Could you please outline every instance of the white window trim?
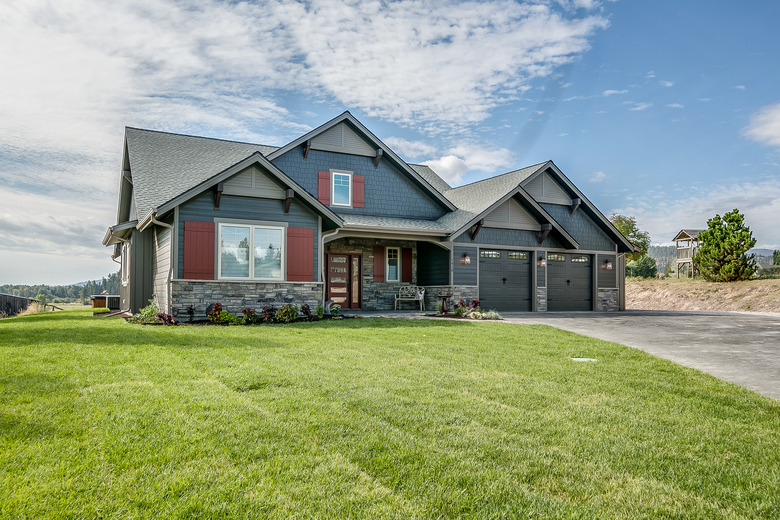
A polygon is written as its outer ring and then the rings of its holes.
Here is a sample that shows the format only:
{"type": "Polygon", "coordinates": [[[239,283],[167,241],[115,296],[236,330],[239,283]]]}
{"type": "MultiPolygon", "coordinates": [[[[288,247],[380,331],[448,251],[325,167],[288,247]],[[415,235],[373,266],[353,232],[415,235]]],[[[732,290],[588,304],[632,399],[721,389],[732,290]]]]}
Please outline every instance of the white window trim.
{"type": "Polygon", "coordinates": [[[121,254],[120,258],[121,262],[121,285],[126,287],[129,283],[129,248],[130,246],[128,242],[124,242],[121,247],[121,254]]]}
{"type": "Polygon", "coordinates": [[[401,248],[397,247],[386,247],[385,256],[385,280],[388,282],[399,282],[401,278],[401,248]],[[397,278],[391,280],[389,273],[389,250],[396,250],[397,266],[397,278]]]}
{"type": "Polygon", "coordinates": [[[331,169],[331,187],[330,185],[331,193],[331,206],[349,207],[353,207],[353,172],[349,171],[331,169]],[[336,174],[340,175],[344,175],[348,176],[349,181],[348,188],[348,197],[349,203],[345,204],[335,203],[335,178],[336,174]]]}
{"type": "Polygon", "coordinates": [[[240,221],[232,221],[232,219],[225,219],[217,222],[218,229],[216,249],[217,263],[217,279],[222,280],[286,281],[286,226],[274,225],[265,223],[261,223],[240,221]],[[234,277],[222,275],[221,264],[222,257],[221,250],[221,238],[223,226],[249,228],[249,249],[251,253],[249,267],[249,277],[234,277]],[[254,233],[255,228],[280,230],[281,234],[281,276],[278,278],[258,278],[254,277],[254,233]]]}

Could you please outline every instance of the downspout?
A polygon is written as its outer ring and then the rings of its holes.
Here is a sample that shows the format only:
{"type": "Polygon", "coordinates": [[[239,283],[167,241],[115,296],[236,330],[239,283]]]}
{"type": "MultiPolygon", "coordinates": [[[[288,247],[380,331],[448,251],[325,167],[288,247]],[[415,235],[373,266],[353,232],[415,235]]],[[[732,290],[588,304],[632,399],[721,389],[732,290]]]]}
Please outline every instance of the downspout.
{"type": "MultiPolygon", "coordinates": [[[[122,264],[120,260],[118,263],[114,257],[112,257],[112,260],[120,265],[120,296],[121,294],[121,289],[122,279],[121,270],[122,264]]],[[[130,242],[130,241],[131,240],[118,237],[115,238],[120,241],[122,244],[126,244],[130,242]]],[[[120,307],[120,312],[126,312],[130,313],[130,308],[123,310],[120,307]]],[[[120,305],[121,303],[121,295],[120,297],[120,305]]]]}
{"type": "MultiPolygon", "coordinates": [[[[171,256],[169,259],[169,268],[166,281],[166,285],[167,289],[166,293],[166,306],[168,311],[172,310],[171,309],[171,288],[173,272],[173,263],[172,250],[171,252],[171,256]]],[[[171,235],[170,239],[172,245],[173,241],[174,226],[157,220],[155,217],[155,213],[153,212],[150,219],[151,223],[171,230],[171,235]]]]}

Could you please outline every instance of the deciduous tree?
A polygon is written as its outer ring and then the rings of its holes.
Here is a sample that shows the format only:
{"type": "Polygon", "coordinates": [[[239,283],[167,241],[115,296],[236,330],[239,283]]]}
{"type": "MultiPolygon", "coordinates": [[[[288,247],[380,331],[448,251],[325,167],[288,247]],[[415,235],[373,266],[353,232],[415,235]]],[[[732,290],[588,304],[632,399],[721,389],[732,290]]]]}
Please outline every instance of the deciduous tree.
{"type": "Polygon", "coordinates": [[[626,260],[629,261],[637,260],[646,255],[650,244],[650,237],[649,233],[638,228],[635,217],[614,214],[609,218],[613,224],[626,238],[641,250],[635,253],[626,254],[626,260]]]}
{"type": "Polygon", "coordinates": [[[748,250],[755,246],[756,242],[749,228],[744,222],[744,215],[736,209],[722,216],[718,215],[708,221],[708,228],[698,234],[700,244],[698,253],[694,256],[693,260],[702,276],[709,281],[733,281],[749,279],[754,273],[756,266],[754,255],[748,254],[748,250]]]}

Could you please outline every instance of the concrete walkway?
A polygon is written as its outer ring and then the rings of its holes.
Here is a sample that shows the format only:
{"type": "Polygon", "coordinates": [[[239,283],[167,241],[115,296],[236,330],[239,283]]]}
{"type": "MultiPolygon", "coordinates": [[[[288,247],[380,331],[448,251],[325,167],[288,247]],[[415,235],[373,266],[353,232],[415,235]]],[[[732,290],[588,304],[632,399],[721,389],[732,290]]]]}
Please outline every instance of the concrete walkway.
{"type": "Polygon", "coordinates": [[[506,322],[521,324],[543,324],[585,335],[630,346],[686,366],[691,367],[773,398],[780,399],[780,315],[764,313],[645,311],[627,311],[616,313],[503,313],[506,322]]]}

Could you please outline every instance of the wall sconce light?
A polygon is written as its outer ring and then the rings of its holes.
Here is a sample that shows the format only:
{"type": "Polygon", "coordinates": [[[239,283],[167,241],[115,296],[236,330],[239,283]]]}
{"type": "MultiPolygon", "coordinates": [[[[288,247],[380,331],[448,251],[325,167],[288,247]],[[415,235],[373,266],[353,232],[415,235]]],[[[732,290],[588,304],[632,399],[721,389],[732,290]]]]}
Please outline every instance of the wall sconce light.
{"type": "Polygon", "coordinates": [[[539,256],[538,261],[538,266],[541,267],[545,267],[546,265],[546,257],[542,255],[543,256],[539,256]]]}
{"type": "Polygon", "coordinates": [[[471,259],[469,254],[468,252],[464,252],[460,259],[461,264],[463,264],[467,265],[471,263],[471,259]]]}
{"type": "Polygon", "coordinates": [[[613,264],[611,260],[607,259],[607,261],[606,259],[602,265],[602,268],[608,270],[612,270],[613,268],[613,264]]]}

